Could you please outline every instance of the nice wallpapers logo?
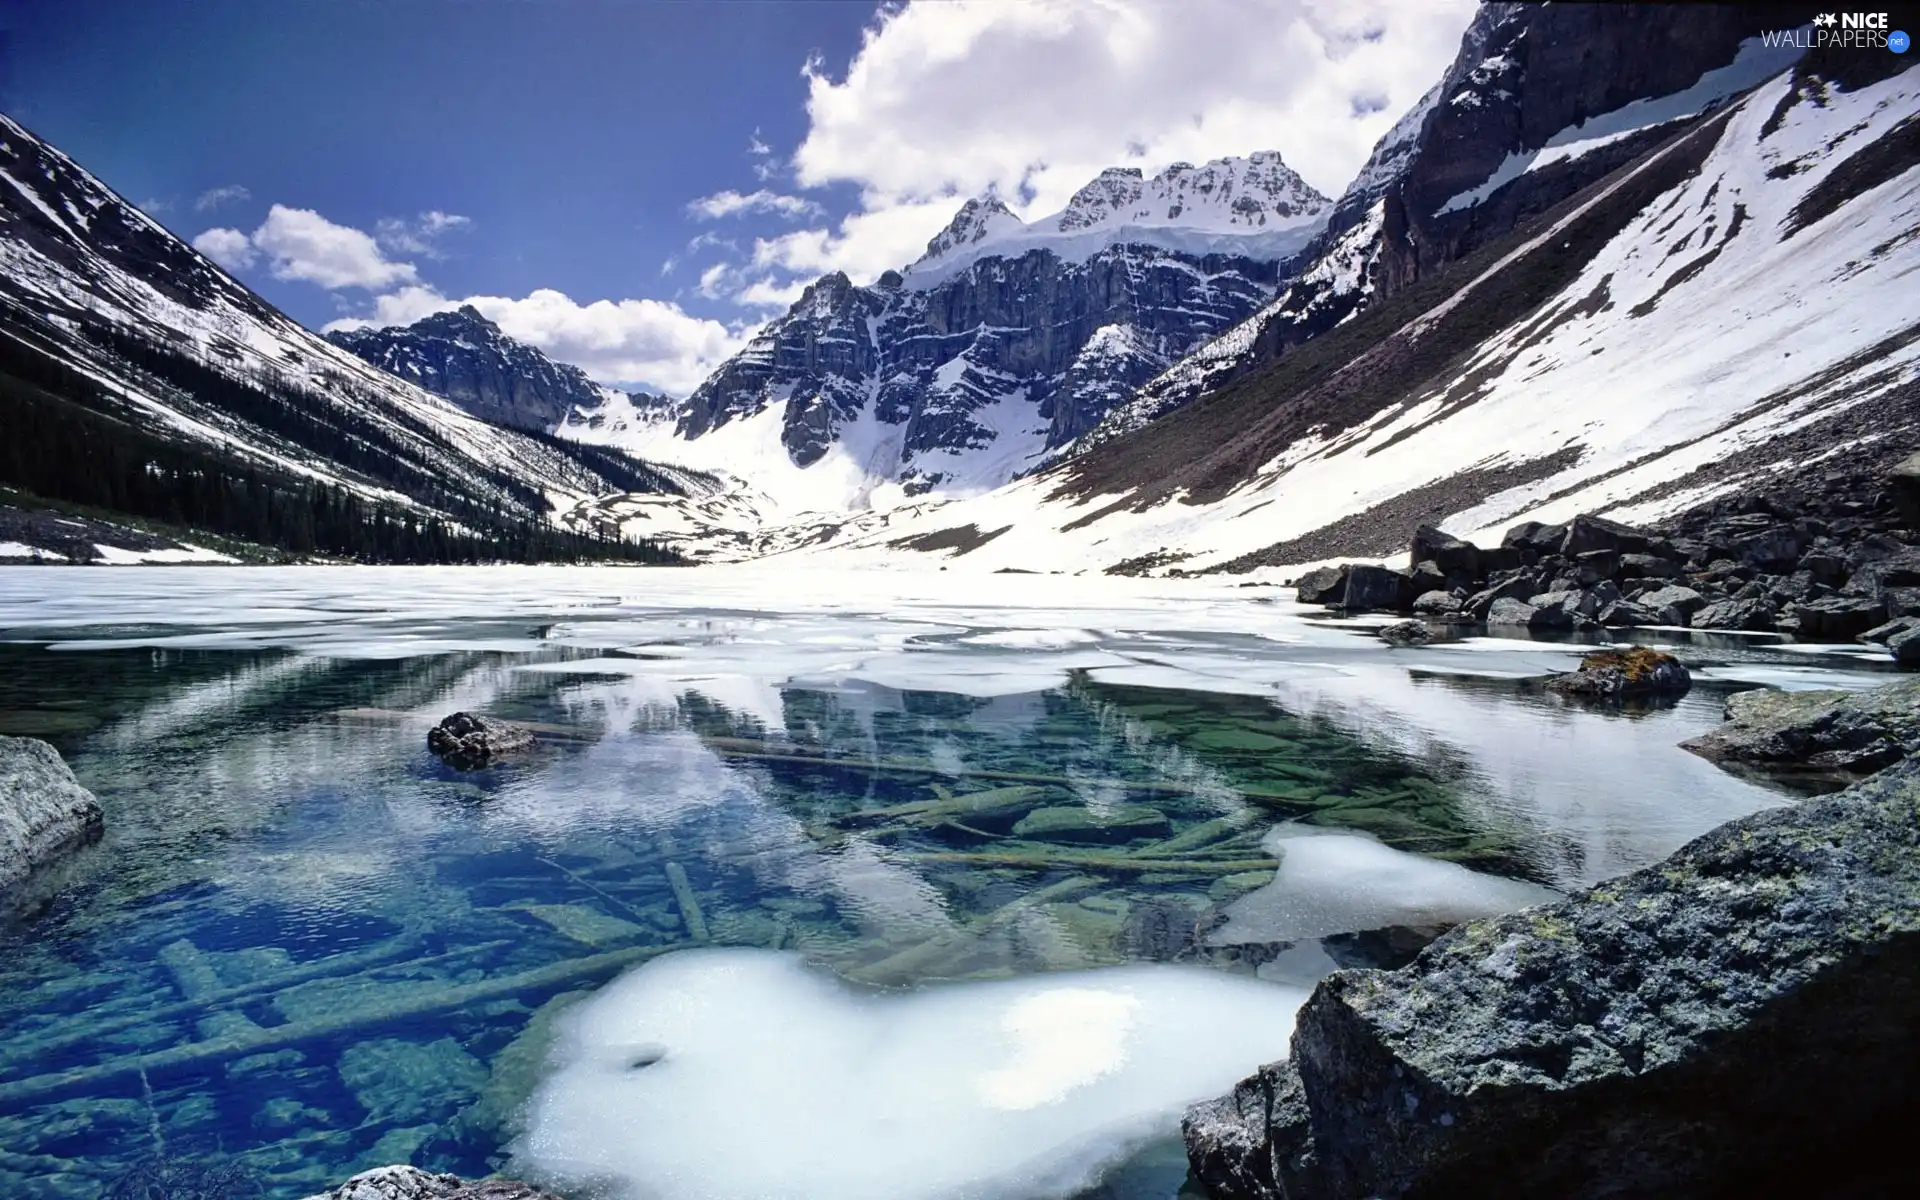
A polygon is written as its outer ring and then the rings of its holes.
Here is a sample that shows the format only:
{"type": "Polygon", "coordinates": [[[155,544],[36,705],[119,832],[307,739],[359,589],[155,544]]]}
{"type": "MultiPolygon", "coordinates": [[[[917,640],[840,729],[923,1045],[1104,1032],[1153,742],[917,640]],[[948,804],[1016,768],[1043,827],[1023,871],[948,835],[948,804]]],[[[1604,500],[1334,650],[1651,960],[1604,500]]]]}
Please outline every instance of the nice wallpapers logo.
{"type": "Polygon", "coordinates": [[[1826,12],[1814,16],[1808,26],[1787,30],[1770,31],[1762,34],[1763,43],[1768,47],[1795,46],[1805,49],[1836,47],[1889,50],[1902,55],[1910,48],[1910,37],[1905,31],[1890,28],[1889,14],[1884,12],[1826,12]]]}

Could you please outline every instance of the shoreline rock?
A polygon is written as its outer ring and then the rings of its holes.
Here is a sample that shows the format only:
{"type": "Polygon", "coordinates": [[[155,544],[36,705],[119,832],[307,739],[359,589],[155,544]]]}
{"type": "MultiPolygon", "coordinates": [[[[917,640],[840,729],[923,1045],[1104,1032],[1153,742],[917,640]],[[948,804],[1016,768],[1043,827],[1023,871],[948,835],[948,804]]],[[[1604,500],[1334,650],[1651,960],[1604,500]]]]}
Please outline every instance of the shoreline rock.
{"type": "Polygon", "coordinates": [[[1459,614],[1457,619],[1537,631],[1574,631],[1656,625],[1750,633],[1773,632],[1805,642],[1840,643],[1860,638],[1885,644],[1901,667],[1920,669],[1920,633],[1898,623],[1920,614],[1920,454],[1889,471],[1871,466],[1770,479],[1763,490],[1745,490],[1689,510],[1654,527],[1638,528],[1586,513],[1560,525],[1526,521],[1507,530],[1498,547],[1482,547],[1429,524],[1418,527],[1410,539],[1407,569],[1397,571],[1366,562],[1336,564],[1306,573],[1296,583],[1297,600],[1352,612],[1381,611],[1426,615],[1459,614]]]}
{"type": "Polygon", "coordinates": [[[77,781],[56,748],[38,739],[0,736],[0,891],[26,880],[34,871],[99,838],[104,830],[103,811],[97,799],[77,781]]]}
{"type": "Polygon", "coordinates": [[[1290,1060],[1263,1067],[1226,1097],[1194,1106],[1183,1124],[1192,1169],[1219,1200],[1346,1200],[1359,1197],[1703,1195],[1880,1194],[1906,1170],[1901,1131],[1920,1113],[1920,759],[1822,799],[1765,811],[1722,825],[1655,865],[1553,904],[1459,926],[1398,971],[1343,970],[1322,981],[1298,1016],[1290,1060]]]}
{"type": "Polygon", "coordinates": [[[1821,690],[1789,692],[1766,689],[1734,693],[1725,705],[1725,725],[1682,743],[1681,747],[1710,760],[1778,767],[1863,773],[1882,769],[1920,750],[1920,680],[1903,680],[1865,691],[1821,690]]]}
{"type": "Polygon", "coordinates": [[[427,734],[427,748],[449,765],[461,770],[475,770],[491,765],[505,757],[531,749],[535,740],[532,732],[524,727],[482,715],[461,711],[447,717],[427,734]]]}

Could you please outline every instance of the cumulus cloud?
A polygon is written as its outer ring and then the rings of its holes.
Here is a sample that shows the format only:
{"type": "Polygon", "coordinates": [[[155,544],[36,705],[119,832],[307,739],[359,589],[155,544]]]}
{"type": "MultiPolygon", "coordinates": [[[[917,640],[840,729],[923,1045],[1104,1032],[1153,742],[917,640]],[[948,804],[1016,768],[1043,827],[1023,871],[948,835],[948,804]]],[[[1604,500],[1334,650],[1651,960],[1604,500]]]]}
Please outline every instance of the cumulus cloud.
{"type": "Polygon", "coordinates": [[[361,230],[333,223],[312,210],[292,208],[275,203],[261,226],[251,236],[252,247],[266,258],[273,276],[285,280],[304,280],[329,289],[353,287],[380,291],[419,280],[414,264],[386,259],[375,239],[361,230]]]}
{"type": "Polygon", "coordinates": [[[230,272],[246,269],[256,261],[256,253],[248,235],[237,229],[217,227],[206,230],[191,240],[195,249],[230,272]]]}
{"type": "Polygon", "coordinates": [[[1434,0],[1414,6],[1389,0],[1044,0],[1015,4],[992,0],[915,0],[880,12],[841,78],[817,58],[805,64],[809,129],[791,164],[802,188],[852,182],[861,190],[859,209],[836,225],[767,239],[756,246],[755,261],[800,270],[844,269],[861,279],[917,257],[962,199],[993,186],[1024,219],[1062,208],[1074,191],[1108,165],[1135,165],[1151,173],[1169,164],[1274,149],[1319,190],[1336,195],[1364,161],[1372,145],[1444,70],[1473,11],[1475,0],[1434,0]]]}
{"type": "Polygon", "coordinates": [[[750,307],[780,310],[790,308],[801,296],[809,284],[805,279],[795,279],[783,285],[776,283],[772,277],[756,279],[737,292],[733,297],[738,303],[750,307]]]}
{"type": "Polygon", "coordinates": [[[688,205],[688,213],[698,219],[709,220],[754,213],[773,214],[789,218],[824,215],[824,210],[816,203],[801,197],[776,193],[765,188],[748,194],[725,190],[697,199],[688,205]]]}
{"type": "Polygon", "coordinates": [[[245,186],[234,184],[212,188],[201,193],[194,202],[195,211],[203,212],[212,210],[226,204],[242,202],[250,199],[251,193],[245,186]]]}
{"type": "Polygon", "coordinates": [[[473,224],[469,217],[436,210],[419,213],[417,219],[383,218],[376,223],[375,238],[378,244],[389,251],[416,254],[431,258],[442,257],[437,242],[446,233],[466,230],[473,224]]]}
{"type": "Polygon", "coordinates": [[[721,362],[742,347],[753,331],[690,315],[673,303],[651,299],[600,300],[582,305],[556,289],[538,289],[523,298],[479,295],[451,299],[429,286],[415,284],[376,297],[371,316],[333,321],[326,330],[410,324],[431,313],[471,305],[513,338],[537,347],[554,359],[578,365],[598,382],[659,390],[678,397],[688,394],[721,362]]]}

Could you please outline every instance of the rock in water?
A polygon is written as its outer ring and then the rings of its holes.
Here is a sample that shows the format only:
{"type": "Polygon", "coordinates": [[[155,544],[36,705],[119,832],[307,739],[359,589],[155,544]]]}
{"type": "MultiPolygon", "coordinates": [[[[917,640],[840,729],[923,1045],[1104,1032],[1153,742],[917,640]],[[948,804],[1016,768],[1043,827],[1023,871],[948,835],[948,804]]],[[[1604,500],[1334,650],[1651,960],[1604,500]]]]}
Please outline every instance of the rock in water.
{"type": "Polygon", "coordinates": [[[39,739],[0,736],[0,890],[22,881],[34,869],[101,836],[104,815],[97,799],[79,784],[57,750],[39,739]]]}
{"type": "Polygon", "coordinates": [[[406,1164],[378,1168],[356,1175],[332,1190],[307,1198],[311,1200],[558,1200],[554,1196],[524,1183],[496,1180],[469,1182],[454,1175],[431,1173],[406,1164]]]}
{"type": "Polygon", "coordinates": [[[1920,750],[1920,680],[1909,680],[1863,691],[1819,690],[1792,692],[1759,690],[1736,693],[1727,699],[1725,725],[1681,744],[1683,748],[1713,760],[1860,772],[1876,771],[1920,750]]]}
{"type": "Polygon", "coordinates": [[[427,735],[428,748],[450,765],[463,770],[471,770],[486,766],[505,756],[526,750],[534,744],[533,734],[526,728],[474,713],[458,712],[446,718],[427,735]]]}
{"type": "Polygon", "coordinates": [[[1380,638],[1391,646],[1404,647],[1424,645],[1434,640],[1434,633],[1425,621],[1416,618],[1394,622],[1380,629],[1379,634],[1380,638]]]}
{"type": "Polygon", "coordinates": [[[1600,651],[1583,657],[1577,670],[1549,678],[1545,687],[1560,694],[1610,699],[1683,695],[1691,688],[1691,676],[1682,663],[1672,655],[1642,647],[1600,651]]]}
{"type": "Polygon", "coordinates": [[[1316,569],[1305,574],[1296,582],[1296,598],[1301,603],[1335,605],[1339,603],[1345,595],[1347,583],[1347,568],[1343,566],[1334,567],[1330,566],[1316,569]]]}
{"type": "Polygon", "coordinates": [[[1908,1162],[1903,1142],[1885,1136],[1920,1118],[1920,762],[1908,763],[1825,799],[1765,811],[1719,827],[1658,864],[1557,903],[1459,926],[1399,971],[1340,971],[1322,982],[1298,1015],[1290,1060],[1265,1068],[1226,1097],[1191,1109],[1184,1126],[1191,1164],[1216,1197],[1552,1197],[1884,1194],[1908,1162]]]}

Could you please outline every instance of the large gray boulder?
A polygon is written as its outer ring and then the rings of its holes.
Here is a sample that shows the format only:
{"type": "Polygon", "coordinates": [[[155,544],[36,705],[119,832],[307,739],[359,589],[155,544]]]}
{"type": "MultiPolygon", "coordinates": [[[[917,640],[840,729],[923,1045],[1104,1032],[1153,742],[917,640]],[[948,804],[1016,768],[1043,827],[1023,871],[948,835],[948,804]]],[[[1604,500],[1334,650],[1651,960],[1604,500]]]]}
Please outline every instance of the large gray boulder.
{"type": "Polygon", "coordinates": [[[101,836],[104,815],[97,799],[77,782],[64,760],[52,746],[37,739],[0,736],[0,889],[12,887],[37,868],[101,836]]]}
{"type": "Polygon", "coordinates": [[[1296,582],[1296,598],[1300,603],[1331,605],[1340,603],[1346,592],[1348,567],[1344,566],[1328,566],[1313,570],[1300,577],[1296,582]]]}
{"type": "Polygon", "coordinates": [[[503,1180],[467,1181],[451,1174],[433,1173],[409,1165],[396,1165],[373,1169],[355,1176],[332,1190],[307,1198],[311,1200],[559,1200],[551,1194],[524,1183],[503,1180]]]}
{"type": "Polygon", "coordinates": [[[1875,771],[1920,750],[1920,680],[1906,680],[1863,691],[1827,690],[1797,691],[1756,690],[1736,693],[1727,700],[1724,725],[1681,744],[1683,748],[1715,761],[1859,772],[1875,771]]]}
{"type": "Polygon", "coordinates": [[[1349,566],[1344,597],[1340,605],[1351,611],[1402,610],[1413,600],[1412,583],[1409,574],[1370,564],[1354,564],[1349,566]]]}
{"type": "Polygon", "coordinates": [[[1539,1197],[1879,1195],[1909,1167],[1903,1135],[1920,1115],[1920,761],[1894,769],[1825,799],[1768,810],[1721,826],[1652,867],[1592,888],[1563,902],[1458,926],[1400,971],[1343,970],[1322,981],[1298,1016],[1290,1060],[1264,1068],[1228,1096],[1193,1108],[1184,1125],[1191,1164],[1215,1197],[1539,1197]]]}

